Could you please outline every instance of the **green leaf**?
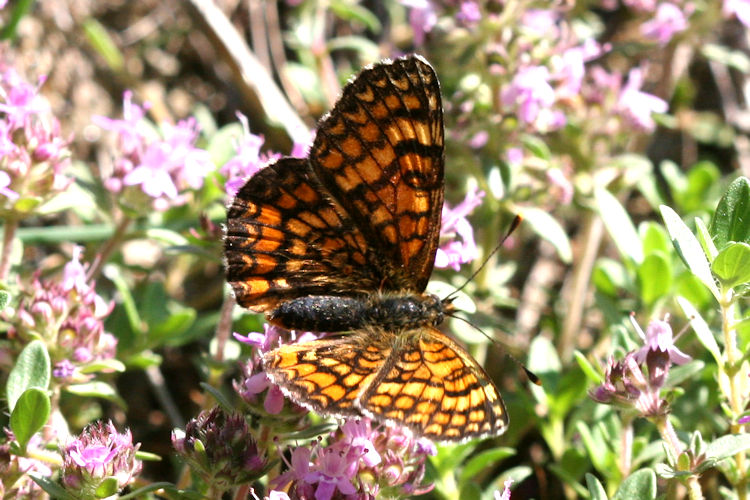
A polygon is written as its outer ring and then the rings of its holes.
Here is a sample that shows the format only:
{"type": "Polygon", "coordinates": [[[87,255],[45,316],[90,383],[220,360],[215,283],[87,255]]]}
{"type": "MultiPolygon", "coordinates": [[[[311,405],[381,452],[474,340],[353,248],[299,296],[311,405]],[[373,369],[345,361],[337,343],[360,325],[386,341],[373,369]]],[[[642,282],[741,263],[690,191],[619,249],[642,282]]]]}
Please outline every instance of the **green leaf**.
{"type": "Polygon", "coordinates": [[[179,344],[183,334],[193,325],[197,316],[197,312],[191,308],[184,308],[173,313],[165,320],[152,326],[149,332],[149,337],[152,343],[160,344],[163,339],[170,339],[170,345],[175,345],[179,344]]]}
{"type": "Polygon", "coordinates": [[[673,243],[680,256],[687,267],[712,293],[718,302],[720,299],[720,294],[710,269],[709,263],[701,246],[697,239],[675,212],[669,207],[662,205],[660,209],[664,221],[673,243]]]}
{"type": "Polygon", "coordinates": [[[605,189],[597,189],[595,192],[595,200],[601,217],[609,234],[622,256],[638,264],[642,262],[643,258],[642,244],[637,232],[629,216],[621,204],[610,192],[605,189]]]}
{"type": "Polygon", "coordinates": [[[723,363],[719,347],[713,334],[708,325],[694,306],[685,298],[678,296],[676,299],[689,321],[699,340],[704,347],[708,350],[719,366],[723,363]]]}
{"type": "Polygon", "coordinates": [[[628,289],[630,285],[627,271],[621,262],[613,259],[605,258],[601,258],[596,260],[594,271],[592,276],[592,280],[598,291],[615,298],[623,289],[628,289]]]}
{"type": "Polygon", "coordinates": [[[33,473],[29,473],[29,477],[54,499],[59,500],[79,500],[80,496],[74,496],[56,482],[49,478],[33,473]]]}
{"type": "Polygon", "coordinates": [[[143,450],[138,450],[135,455],[136,459],[144,461],[159,462],[163,460],[163,459],[160,455],[153,453],[142,451],[143,450]]]}
{"type": "Polygon", "coordinates": [[[97,53],[102,56],[111,70],[116,73],[123,71],[124,65],[124,58],[117,45],[112,39],[104,26],[99,23],[95,18],[89,18],[83,21],[83,31],[88,41],[97,53]]]}
{"type": "Polygon", "coordinates": [[[471,441],[471,442],[456,444],[446,444],[437,447],[438,455],[430,457],[430,461],[438,471],[440,476],[444,476],[453,472],[457,471],[460,465],[477,447],[479,443],[478,441],[471,441]]]}
{"type": "Polygon", "coordinates": [[[92,241],[102,241],[111,238],[114,232],[114,228],[108,224],[88,224],[84,226],[53,226],[23,227],[18,229],[17,234],[18,238],[26,243],[57,243],[65,241],[87,242],[92,241]]]}
{"type": "Polygon", "coordinates": [[[330,10],[344,21],[353,22],[357,22],[363,25],[369,30],[377,34],[383,30],[379,18],[366,8],[347,0],[333,0],[328,3],[330,10]]]}
{"type": "Polygon", "coordinates": [[[0,32],[0,40],[8,40],[16,37],[16,33],[17,27],[22,18],[30,12],[34,4],[34,0],[19,0],[9,5],[10,15],[8,16],[4,16],[6,24],[2,28],[0,32]]]}
{"type": "Polygon", "coordinates": [[[515,449],[507,447],[489,449],[479,453],[468,460],[461,471],[461,477],[460,482],[463,483],[467,481],[474,481],[477,475],[487,468],[498,465],[500,461],[516,454],[515,449]]]}
{"type": "Polygon", "coordinates": [[[200,385],[204,391],[208,392],[217,402],[225,411],[230,412],[234,411],[234,407],[231,401],[218,389],[205,382],[201,382],[200,385]]]}
{"type": "Polygon", "coordinates": [[[187,246],[189,242],[186,238],[176,231],[164,228],[150,228],[145,231],[145,236],[151,239],[165,243],[172,246],[187,246]]]}
{"type": "Polygon", "coordinates": [[[125,365],[120,361],[116,359],[104,359],[93,361],[87,364],[80,369],[80,373],[87,374],[102,372],[124,372],[126,369],[125,365]]]}
{"type": "Polygon", "coordinates": [[[0,290],[0,311],[2,311],[9,303],[11,299],[11,294],[8,292],[4,290],[0,290]]]}
{"type": "Polygon", "coordinates": [[[101,381],[94,381],[90,382],[66,386],[65,389],[67,392],[81,396],[90,397],[99,397],[115,403],[124,408],[126,404],[111,385],[101,381]]]}
{"type": "Polygon", "coordinates": [[[168,497],[171,498],[181,498],[184,500],[204,500],[205,496],[199,492],[194,491],[180,490],[172,483],[166,482],[156,482],[132,491],[125,495],[117,496],[118,500],[140,499],[145,498],[153,498],[150,496],[146,496],[147,493],[163,490],[174,494],[168,497]]]}
{"type": "Polygon", "coordinates": [[[597,368],[593,366],[582,352],[576,349],[573,354],[576,361],[579,366],[588,380],[596,384],[600,384],[603,379],[601,372],[597,368]]]}
{"type": "Polygon", "coordinates": [[[529,151],[533,155],[538,158],[549,161],[552,157],[549,147],[546,142],[536,135],[524,134],[521,138],[521,142],[525,150],[529,151]]]}
{"type": "Polygon", "coordinates": [[[607,496],[605,491],[602,485],[596,477],[596,476],[586,472],[585,477],[586,483],[590,496],[590,500],[607,500],[607,496]]]}
{"type": "Polygon", "coordinates": [[[50,359],[47,349],[43,342],[39,340],[34,340],[27,345],[22,351],[8,377],[6,392],[9,407],[12,412],[19,397],[28,389],[34,387],[44,390],[48,388],[51,374],[50,359]]]}
{"type": "Polygon", "coordinates": [[[708,257],[709,261],[712,262],[718,254],[718,251],[712,239],[708,229],[702,219],[696,217],[695,222],[698,239],[704,252],[708,257]]]}
{"type": "Polygon", "coordinates": [[[367,39],[357,36],[339,36],[328,41],[327,46],[327,51],[344,50],[349,50],[353,51],[359,55],[360,59],[367,60],[377,60],[380,54],[378,45],[367,39]]]}
{"type": "Polygon", "coordinates": [[[653,470],[647,468],[641,469],[633,473],[624,480],[611,500],[652,500],[656,498],[656,476],[653,470]]]}
{"type": "Polygon", "coordinates": [[[713,272],[720,280],[723,286],[727,288],[731,288],[750,282],[750,245],[743,242],[730,242],[726,247],[721,250],[712,263],[711,268],[713,272]]]}
{"type": "Polygon", "coordinates": [[[110,476],[103,479],[95,491],[95,496],[98,498],[105,498],[110,497],[116,494],[119,490],[119,484],[117,478],[113,476],[110,476]]]}
{"type": "MultiPolygon", "coordinates": [[[[686,176],[687,184],[684,190],[674,194],[677,201],[682,212],[691,212],[700,211],[705,205],[705,200],[714,198],[709,195],[711,190],[715,190],[721,176],[719,169],[711,162],[705,161],[701,161],[692,166],[686,176]]],[[[709,134],[714,134],[721,124],[715,124],[709,134]]],[[[696,132],[699,127],[696,127],[692,129],[696,132]]]]}
{"type": "Polygon", "coordinates": [[[212,135],[206,148],[209,153],[212,162],[216,165],[222,166],[233,157],[236,155],[236,145],[240,142],[244,135],[244,131],[240,122],[233,122],[222,127],[212,135]]]}
{"type": "Polygon", "coordinates": [[[671,250],[671,243],[668,235],[663,227],[659,223],[649,221],[639,225],[638,230],[640,238],[642,242],[644,255],[648,255],[655,252],[661,252],[669,254],[671,250]]]}
{"type": "Polygon", "coordinates": [[[701,46],[701,53],[709,60],[716,61],[726,66],[735,68],[742,73],[746,73],[750,72],[750,58],[741,50],[733,50],[729,47],[721,44],[708,43],[701,46]]]}
{"type": "Polygon", "coordinates": [[[727,458],[750,449],[750,434],[735,434],[722,436],[713,441],[706,446],[706,457],[716,460],[727,458]]]}
{"type": "Polygon", "coordinates": [[[120,294],[120,298],[127,317],[129,325],[134,333],[140,334],[144,333],[146,327],[140,316],[130,287],[117,266],[109,264],[104,266],[103,273],[113,283],[120,294]]]}
{"type": "Polygon", "coordinates": [[[31,437],[47,423],[51,409],[50,399],[44,390],[35,387],[31,387],[22,393],[16,402],[16,404],[10,416],[10,426],[22,450],[25,450],[27,444],[31,437]]]}
{"type": "Polygon", "coordinates": [[[731,184],[720,200],[709,225],[709,231],[716,246],[720,251],[730,242],[741,242],[750,243],[750,181],[745,177],[740,177],[731,184]]]}
{"type": "Polygon", "coordinates": [[[524,220],[532,229],[538,235],[552,244],[561,260],[565,263],[570,263],[572,260],[572,250],[570,245],[570,241],[565,231],[557,220],[552,217],[547,211],[533,207],[525,207],[522,213],[524,220]]]}
{"type": "Polygon", "coordinates": [[[671,261],[662,252],[657,252],[646,256],[637,271],[640,287],[640,295],[643,301],[648,305],[652,305],[659,299],[665,296],[670,290],[672,286],[673,276],[671,261]]]}

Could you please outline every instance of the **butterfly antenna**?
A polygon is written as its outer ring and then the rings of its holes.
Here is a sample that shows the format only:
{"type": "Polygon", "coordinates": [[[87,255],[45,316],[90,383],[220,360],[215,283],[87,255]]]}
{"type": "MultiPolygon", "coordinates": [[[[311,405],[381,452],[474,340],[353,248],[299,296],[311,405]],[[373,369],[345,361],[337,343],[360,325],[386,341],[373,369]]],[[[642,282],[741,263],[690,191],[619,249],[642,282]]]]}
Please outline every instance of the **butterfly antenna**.
{"type": "Polygon", "coordinates": [[[541,379],[530,370],[519,360],[514,356],[508,352],[506,345],[489,335],[476,325],[467,319],[450,312],[447,316],[463,321],[475,329],[497,347],[503,350],[505,355],[518,365],[523,370],[529,380],[537,386],[542,386],[541,379]]]}
{"type": "MultiPolygon", "coordinates": [[[[459,287],[451,292],[442,302],[449,302],[453,300],[453,296],[465,288],[482,270],[486,266],[489,261],[499,250],[512,233],[518,228],[523,219],[523,218],[520,214],[516,214],[507,231],[503,238],[501,240],[487,256],[477,270],[473,272],[469,278],[459,287]]],[[[475,325],[475,328],[479,329],[475,325]]]]}

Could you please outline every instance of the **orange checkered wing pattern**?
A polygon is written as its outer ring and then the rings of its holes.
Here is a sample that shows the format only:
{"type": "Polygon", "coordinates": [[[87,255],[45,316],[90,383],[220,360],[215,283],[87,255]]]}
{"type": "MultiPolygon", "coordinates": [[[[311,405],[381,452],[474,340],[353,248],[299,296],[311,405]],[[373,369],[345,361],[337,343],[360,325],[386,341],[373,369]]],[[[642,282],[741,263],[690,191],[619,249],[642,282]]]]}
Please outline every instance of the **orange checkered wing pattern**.
{"type": "Polygon", "coordinates": [[[378,291],[423,291],[429,279],[438,242],[443,196],[443,124],[439,85],[433,68],[417,55],[366,68],[347,86],[335,107],[321,122],[308,160],[284,158],[255,174],[237,194],[228,211],[225,250],[228,280],[235,292],[239,304],[257,312],[268,312],[285,300],[312,295],[364,295],[378,291]]]}
{"type": "Polygon", "coordinates": [[[412,56],[366,69],[346,87],[336,106],[322,122],[310,153],[312,166],[324,185],[345,208],[368,242],[378,250],[379,267],[387,270],[381,287],[385,290],[424,291],[431,273],[438,241],[443,200],[444,148],[443,114],[438,79],[432,67],[420,57],[412,56]]]}
{"type": "Polygon", "coordinates": [[[267,312],[285,300],[306,295],[323,294],[354,294],[356,290],[374,290],[377,286],[376,277],[380,273],[369,260],[371,251],[362,234],[353,224],[343,208],[320,185],[306,159],[283,158],[258,172],[242,187],[228,211],[225,241],[225,250],[228,280],[232,286],[239,304],[258,312],[267,312]]]}
{"type": "Polygon", "coordinates": [[[418,330],[397,334],[387,331],[360,332],[344,337],[283,346],[265,355],[264,366],[271,379],[296,401],[321,414],[336,416],[367,415],[378,420],[408,427],[416,434],[437,441],[458,441],[500,434],[507,428],[508,418],[502,399],[484,371],[465,350],[437,329],[427,327],[418,330]]]}

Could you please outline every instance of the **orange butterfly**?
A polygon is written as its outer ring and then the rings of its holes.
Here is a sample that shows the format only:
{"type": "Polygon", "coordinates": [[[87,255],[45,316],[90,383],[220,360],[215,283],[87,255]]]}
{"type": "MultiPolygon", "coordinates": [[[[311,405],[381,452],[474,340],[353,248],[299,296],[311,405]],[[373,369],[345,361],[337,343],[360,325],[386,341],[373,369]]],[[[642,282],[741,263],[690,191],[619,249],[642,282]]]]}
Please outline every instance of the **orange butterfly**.
{"type": "Polygon", "coordinates": [[[444,127],[439,84],[433,68],[422,57],[413,55],[367,67],[346,88],[332,111],[321,120],[312,148],[307,159],[283,158],[259,171],[241,188],[229,209],[225,245],[227,276],[240,305],[265,314],[270,322],[286,328],[324,332],[352,332],[331,338],[283,346],[264,355],[263,366],[270,378],[294,401],[323,415],[339,417],[365,415],[381,422],[409,427],[415,434],[439,441],[457,441],[503,433],[509,421],[502,399],[486,373],[464,349],[436,328],[452,309],[451,303],[424,292],[432,270],[438,242],[444,191],[444,127]]]}

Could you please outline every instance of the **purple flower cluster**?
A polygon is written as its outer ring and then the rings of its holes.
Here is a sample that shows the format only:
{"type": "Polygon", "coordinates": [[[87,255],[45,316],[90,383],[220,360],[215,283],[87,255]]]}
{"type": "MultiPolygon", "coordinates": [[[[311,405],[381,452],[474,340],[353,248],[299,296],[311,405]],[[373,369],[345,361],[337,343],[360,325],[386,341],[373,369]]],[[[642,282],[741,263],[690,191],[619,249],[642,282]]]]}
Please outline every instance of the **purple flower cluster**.
{"type": "Polygon", "coordinates": [[[299,447],[293,450],[287,471],[271,481],[271,486],[275,488],[287,487],[291,498],[314,498],[318,500],[329,500],[333,498],[356,499],[418,495],[429,491],[433,486],[423,484],[426,458],[437,453],[432,442],[422,439],[414,439],[409,431],[396,428],[372,428],[369,419],[348,419],[332,437],[329,446],[323,446],[318,442],[309,447],[299,447]]]}
{"type": "Polygon", "coordinates": [[[123,118],[94,117],[94,122],[104,129],[114,132],[117,138],[117,150],[111,171],[104,180],[104,185],[109,191],[120,195],[119,200],[127,204],[129,208],[143,211],[149,208],[142,203],[144,194],[154,209],[161,211],[187,203],[187,191],[201,188],[205,177],[215,169],[208,152],[194,146],[199,134],[199,125],[193,117],[180,121],[175,125],[167,123],[160,124],[158,131],[144,118],[149,105],[140,106],[132,102],[132,92],[128,91],[124,93],[123,118]]]}
{"type": "Polygon", "coordinates": [[[141,470],[143,464],[135,456],[140,444],[134,445],[130,431],[120,434],[111,422],[96,422],[87,426],[77,438],[72,440],[61,449],[62,459],[62,468],[61,483],[69,492],[80,494],[79,498],[94,498],[94,493],[105,480],[115,480],[118,491],[131,483],[141,470]]]}
{"type": "Polygon", "coordinates": [[[25,81],[13,67],[7,66],[0,53],[0,211],[18,217],[26,215],[31,209],[48,200],[57,193],[65,190],[73,180],[63,173],[70,164],[68,146],[71,139],[62,137],[58,120],[53,116],[48,101],[38,92],[44,78],[35,86],[25,81]],[[33,203],[16,203],[25,199],[34,200],[33,203]]]}
{"type": "Polygon", "coordinates": [[[13,451],[13,442],[17,439],[11,430],[5,428],[4,432],[6,440],[0,445],[0,488],[0,497],[5,498],[13,498],[17,499],[30,498],[39,498],[41,494],[41,489],[31,478],[29,474],[34,474],[48,478],[53,473],[52,469],[46,461],[36,458],[44,455],[45,444],[39,432],[32,436],[26,446],[26,456],[16,455],[13,451]]]}
{"type": "Polygon", "coordinates": [[[637,323],[633,323],[644,344],[638,351],[628,352],[622,360],[616,362],[613,357],[609,361],[603,383],[589,393],[593,400],[604,404],[612,404],[624,408],[634,409],[643,417],[662,417],[669,411],[668,403],[661,395],[671,364],[684,364],[692,359],[675,346],[671,328],[666,317],[665,320],[655,320],[649,323],[645,335],[637,323]],[[647,376],[644,372],[643,368],[647,368],[647,376]]]}
{"type": "Polygon", "coordinates": [[[282,157],[277,154],[265,155],[260,152],[264,142],[264,137],[252,134],[249,129],[247,117],[238,113],[238,119],[240,120],[243,130],[243,135],[237,142],[235,147],[236,151],[235,155],[221,167],[219,171],[226,178],[225,189],[228,197],[232,198],[247,180],[250,177],[256,173],[270,161],[282,157]]]}
{"type": "Polygon", "coordinates": [[[243,415],[237,414],[230,414],[217,407],[202,412],[187,424],[184,432],[178,431],[173,432],[172,442],[175,449],[192,467],[211,488],[218,498],[221,492],[239,484],[251,482],[264,475],[267,462],[265,456],[261,453],[243,415]]]}
{"type": "Polygon", "coordinates": [[[75,382],[89,380],[94,374],[83,374],[78,369],[94,361],[115,358],[117,341],[113,335],[105,331],[103,321],[109,314],[114,306],[112,302],[108,303],[95,292],[95,283],[87,280],[85,267],[80,262],[81,248],[76,247],[73,252],[72,260],[66,264],[60,280],[45,279],[35,276],[15,315],[6,312],[6,319],[11,325],[9,335],[24,339],[41,338],[46,340],[54,365],[53,374],[62,381],[75,382]]]}

